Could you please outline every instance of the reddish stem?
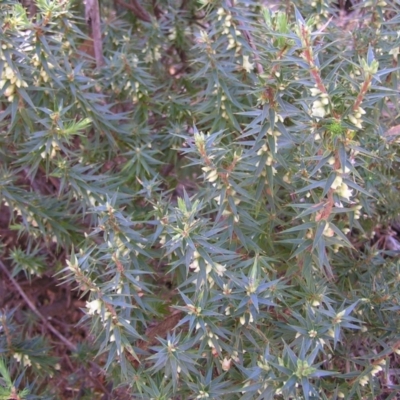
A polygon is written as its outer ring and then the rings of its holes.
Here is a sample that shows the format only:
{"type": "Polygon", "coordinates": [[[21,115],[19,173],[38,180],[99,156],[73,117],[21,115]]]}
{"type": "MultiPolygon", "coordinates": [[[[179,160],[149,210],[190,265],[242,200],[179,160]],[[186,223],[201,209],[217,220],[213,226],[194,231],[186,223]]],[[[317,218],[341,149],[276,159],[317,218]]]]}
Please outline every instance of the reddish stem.
{"type": "Polygon", "coordinates": [[[362,102],[364,97],[368,90],[372,80],[372,76],[370,75],[368,75],[363,84],[357,97],[354,105],[353,108],[354,111],[357,111],[359,107],[362,102]]]}

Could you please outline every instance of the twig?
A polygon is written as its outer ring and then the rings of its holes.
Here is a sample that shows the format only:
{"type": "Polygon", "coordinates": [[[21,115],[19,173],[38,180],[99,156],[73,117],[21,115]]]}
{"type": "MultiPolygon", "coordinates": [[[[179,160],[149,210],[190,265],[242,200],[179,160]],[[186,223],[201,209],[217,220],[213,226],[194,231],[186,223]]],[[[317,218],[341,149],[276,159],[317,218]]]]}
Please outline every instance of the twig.
{"type": "Polygon", "coordinates": [[[137,0],[131,0],[131,3],[127,3],[123,0],[115,0],[115,2],[132,11],[137,17],[143,21],[147,22],[151,22],[151,18],[149,14],[142,6],[137,0]]]}
{"type": "MultiPolygon", "coordinates": [[[[0,259],[0,268],[5,274],[14,286],[29,307],[43,323],[44,327],[50,331],[64,343],[69,350],[73,351],[77,351],[77,347],[70,341],[66,338],[56,329],[51,325],[45,317],[41,314],[37,308],[27,296],[24,291],[18,283],[12,276],[3,262],[0,259]]],[[[89,364],[100,372],[104,373],[103,369],[94,362],[89,360],[89,364]]],[[[106,394],[110,392],[102,385],[101,385],[106,394]]]]}
{"type": "Polygon", "coordinates": [[[70,350],[74,351],[78,350],[76,346],[66,338],[56,329],[50,324],[49,324],[47,320],[38,310],[25,293],[21,287],[18,283],[12,276],[3,262],[0,259],[0,267],[14,286],[29,307],[38,317],[43,323],[45,327],[49,330],[63,342],[70,350]]]}
{"type": "Polygon", "coordinates": [[[44,326],[52,332],[56,336],[72,351],[76,351],[76,346],[55,329],[38,310],[25,293],[21,287],[15,279],[11,275],[2,261],[0,259],[0,267],[17,290],[29,307],[39,318],[43,322],[44,326]]]}
{"type": "Polygon", "coordinates": [[[7,345],[11,348],[12,346],[12,341],[10,331],[9,331],[6,318],[5,313],[2,313],[1,315],[2,325],[3,329],[4,327],[4,331],[6,338],[7,345]]]}

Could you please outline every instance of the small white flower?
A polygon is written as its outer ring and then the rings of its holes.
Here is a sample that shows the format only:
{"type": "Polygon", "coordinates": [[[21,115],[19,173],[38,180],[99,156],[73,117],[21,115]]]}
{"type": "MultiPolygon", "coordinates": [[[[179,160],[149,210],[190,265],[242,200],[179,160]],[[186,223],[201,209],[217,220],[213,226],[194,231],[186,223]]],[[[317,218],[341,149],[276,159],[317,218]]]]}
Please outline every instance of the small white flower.
{"type": "Polygon", "coordinates": [[[203,30],[200,30],[200,35],[199,42],[202,43],[206,43],[210,40],[209,39],[207,32],[203,30]]]}
{"type": "Polygon", "coordinates": [[[101,300],[97,299],[90,302],[87,301],[86,304],[87,309],[88,307],[88,314],[93,315],[96,313],[100,314],[102,306],[102,304],[101,300]]]}
{"type": "Polygon", "coordinates": [[[172,29],[170,32],[169,36],[168,34],[168,39],[172,41],[174,41],[176,39],[177,35],[176,29],[172,29]]]}
{"type": "Polygon", "coordinates": [[[15,86],[13,85],[11,85],[5,90],[4,95],[5,97],[9,97],[13,95],[15,90],[15,86]]]}
{"type": "Polygon", "coordinates": [[[349,121],[358,128],[361,129],[362,129],[362,120],[361,118],[362,114],[365,114],[365,112],[360,106],[355,112],[353,116],[352,114],[348,115],[348,117],[349,121]]]}
{"type": "Polygon", "coordinates": [[[317,335],[318,334],[316,330],[312,329],[314,330],[310,330],[308,333],[310,338],[315,338],[317,335]]]}
{"type": "Polygon", "coordinates": [[[218,276],[223,276],[224,272],[226,271],[226,267],[223,265],[216,263],[214,265],[215,272],[216,272],[218,276]]]}
{"type": "Polygon", "coordinates": [[[330,228],[329,224],[326,224],[323,232],[323,235],[327,237],[333,237],[334,235],[334,231],[330,228]]]}
{"type": "Polygon", "coordinates": [[[346,311],[347,310],[343,310],[339,312],[336,314],[336,317],[340,319],[345,315],[346,311]]]}
{"type": "Polygon", "coordinates": [[[361,378],[360,377],[359,384],[362,386],[364,386],[368,384],[369,380],[370,379],[366,376],[361,378]]]}
{"type": "Polygon", "coordinates": [[[375,376],[381,371],[382,371],[382,367],[379,365],[375,365],[373,368],[373,370],[371,372],[372,375],[375,376]]]}
{"type": "Polygon", "coordinates": [[[312,96],[317,96],[322,93],[321,92],[318,88],[311,88],[310,91],[312,96]]]}
{"type": "Polygon", "coordinates": [[[243,62],[242,66],[244,70],[249,73],[254,69],[254,63],[250,63],[249,60],[249,56],[244,55],[243,58],[243,62]]]}
{"type": "Polygon", "coordinates": [[[218,19],[219,20],[221,19],[224,14],[225,16],[225,11],[221,6],[217,11],[217,15],[219,16],[218,19]]]}
{"type": "Polygon", "coordinates": [[[350,122],[357,126],[358,122],[357,118],[353,115],[349,114],[351,115],[348,115],[348,120],[349,118],[350,122]]]}
{"type": "Polygon", "coordinates": [[[31,362],[31,361],[28,355],[24,355],[20,353],[14,353],[13,357],[20,363],[22,364],[22,366],[28,367],[32,365],[31,362]]]}
{"type": "Polygon", "coordinates": [[[200,399],[204,399],[209,398],[209,394],[206,392],[202,390],[200,390],[199,393],[199,395],[195,398],[200,399]]]}
{"type": "Polygon", "coordinates": [[[326,116],[326,111],[322,102],[318,100],[313,103],[311,111],[312,116],[313,116],[319,119],[320,118],[324,118],[325,114],[326,116]]]}
{"type": "Polygon", "coordinates": [[[362,115],[366,114],[366,112],[363,108],[359,107],[358,107],[356,111],[358,113],[362,114],[362,115]]]}
{"type": "Polygon", "coordinates": [[[291,181],[289,173],[287,173],[282,177],[284,178],[282,178],[285,183],[291,183],[291,181]]]}
{"type": "Polygon", "coordinates": [[[340,186],[336,191],[338,195],[348,200],[349,202],[353,191],[350,189],[349,188],[347,184],[343,183],[340,186]]]}
{"type": "Polygon", "coordinates": [[[207,179],[210,183],[215,182],[218,178],[218,172],[215,170],[213,170],[208,174],[207,179]]]}
{"type": "Polygon", "coordinates": [[[231,368],[231,364],[232,360],[230,358],[226,358],[226,356],[222,362],[221,361],[222,365],[222,369],[225,371],[227,371],[231,368]]]}
{"type": "Polygon", "coordinates": [[[325,106],[329,104],[329,98],[325,97],[321,100],[321,103],[325,106]]]}
{"type": "Polygon", "coordinates": [[[333,165],[335,163],[335,159],[333,156],[328,159],[328,163],[329,165],[333,165]]]}
{"type": "Polygon", "coordinates": [[[8,66],[5,68],[4,75],[8,80],[13,80],[15,76],[14,72],[11,68],[11,67],[8,66]]]}
{"type": "Polygon", "coordinates": [[[337,175],[331,185],[331,188],[335,190],[342,185],[343,180],[341,176],[339,175],[337,175]]]}
{"type": "Polygon", "coordinates": [[[193,270],[193,272],[197,272],[196,273],[200,271],[200,268],[198,259],[195,259],[189,266],[189,268],[193,270]]]}
{"type": "MultiPolygon", "coordinates": [[[[226,295],[230,295],[232,291],[232,290],[229,286],[228,284],[223,284],[223,294],[226,295]]],[[[229,306],[228,309],[230,308],[229,306]]]]}
{"type": "Polygon", "coordinates": [[[66,260],[66,263],[68,267],[71,271],[75,271],[79,270],[79,266],[75,263],[73,263],[69,260],[66,260]]]}
{"type": "Polygon", "coordinates": [[[236,42],[234,38],[232,37],[229,38],[229,43],[227,49],[228,50],[232,49],[236,47],[236,42]]]}

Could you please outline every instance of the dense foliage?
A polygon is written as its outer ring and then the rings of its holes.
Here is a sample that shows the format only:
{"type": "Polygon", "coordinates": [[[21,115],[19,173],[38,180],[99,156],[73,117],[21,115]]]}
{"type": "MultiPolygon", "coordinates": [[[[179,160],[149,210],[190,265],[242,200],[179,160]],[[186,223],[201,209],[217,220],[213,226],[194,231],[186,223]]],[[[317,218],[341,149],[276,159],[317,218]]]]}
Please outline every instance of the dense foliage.
{"type": "MultiPolygon", "coordinates": [[[[389,224],[400,214],[398,160],[399,88],[398,73],[400,6],[398,1],[360,1],[351,15],[343,15],[332,1],[294,1],[271,7],[258,1],[200,0],[196,2],[166,0],[142,2],[150,21],[122,8],[102,7],[104,66],[95,69],[82,10],[72,1],[37,0],[34,17],[15,0],[1,2],[0,49],[0,190],[3,210],[8,210],[10,230],[18,233],[18,242],[2,245],[2,273],[9,271],[18,286],[17,279],[56,274],[86,300],[82,322],[89,329],[84,343],[66,343],[75,358],[104,368],[108,380],[136,399],[362,399],[393,398],[400,388],[399,369],[400,247],[389,224]]],[[[2,309],[0,325],[2,399],[55,395],[48,378],[59,373],[50,345],[38,332],[13,320],[15,309],[2,309]]]]}

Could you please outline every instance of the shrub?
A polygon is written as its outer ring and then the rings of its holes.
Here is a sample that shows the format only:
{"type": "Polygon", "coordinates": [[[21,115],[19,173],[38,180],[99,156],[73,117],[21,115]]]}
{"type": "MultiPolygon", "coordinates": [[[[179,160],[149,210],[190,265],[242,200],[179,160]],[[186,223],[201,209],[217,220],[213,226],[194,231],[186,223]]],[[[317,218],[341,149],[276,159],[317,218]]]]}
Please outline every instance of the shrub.
{"type": "MultiPolygon", "coordinates": [[[[1,191],[4,210],[9,212],[9,227],[20,239],[2,247],[2,272],[27,278],[58,273],[59,279],[77,289],[86,302],[82,323],[96,340],[91,350],[65,339],[65,344],[76,358],[101,365],[114,388],[121,386],[132,398],[155,399],[281,399],[392,398],[400,384],[395,372],[399,351],[399,245],[389,224],[400,214],[398,160],[398,102],[399,6],[397,2],[361,1],[351,16],[343,17],[331,2],[288,2],[273,11],[255,1],[159,1],[148,23],[136,15],[113,15],[110,8],[103,8],[104,65],[98,69],[82,51],[87,51],[84,25],[71,1],[38,0],[36,19],[29,19],[25,9],[14,0],[1,3],[1,191]]],[[[53,393],[47,378],[58,371],[43,338],[15,322],[12,309],[2,312],[3,397],[53,393]]]]}

